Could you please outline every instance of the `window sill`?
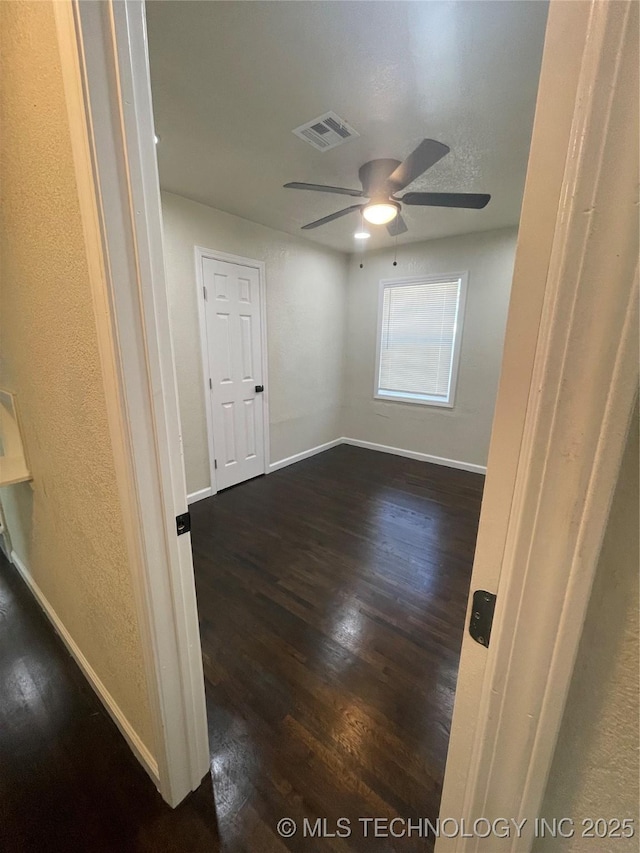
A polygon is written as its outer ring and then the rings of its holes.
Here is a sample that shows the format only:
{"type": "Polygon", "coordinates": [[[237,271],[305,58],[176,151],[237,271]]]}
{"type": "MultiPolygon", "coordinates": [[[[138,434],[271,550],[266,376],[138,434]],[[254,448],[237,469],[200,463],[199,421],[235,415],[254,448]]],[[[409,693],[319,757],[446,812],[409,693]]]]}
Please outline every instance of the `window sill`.
{"type": "Polygon", "coordinates": [[[378,392],[374,393],[374,399],[378,400],[404,403],[442,408],[453,408],[454,404],[452,400],[445,400],[427,397],[416,394],[415,395],[407,394],[395,394],[391,392],[378,392]]]}

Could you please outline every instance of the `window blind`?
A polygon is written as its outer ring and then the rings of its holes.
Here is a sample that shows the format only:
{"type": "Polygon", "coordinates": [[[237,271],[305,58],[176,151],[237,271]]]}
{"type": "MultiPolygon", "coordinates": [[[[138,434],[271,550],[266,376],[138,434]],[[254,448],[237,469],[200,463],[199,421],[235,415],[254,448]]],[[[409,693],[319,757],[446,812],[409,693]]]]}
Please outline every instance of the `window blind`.
{"type": "Polygon", "coordinates": [[[384,287],[380,349],[379,392],[425,396],[447,400],[449,395],[460,290],[460,280],[411,284],[384,287]]]}

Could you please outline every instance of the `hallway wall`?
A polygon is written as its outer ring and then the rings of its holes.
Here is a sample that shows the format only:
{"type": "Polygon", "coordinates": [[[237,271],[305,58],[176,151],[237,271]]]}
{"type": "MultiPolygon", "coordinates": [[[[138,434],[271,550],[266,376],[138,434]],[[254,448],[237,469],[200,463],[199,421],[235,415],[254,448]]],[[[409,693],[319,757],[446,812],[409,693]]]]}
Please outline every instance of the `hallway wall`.
{"type": "Polygon", "coordinates": [[[151,715],[129,561],[124,542],[122,511],[116,481],[93,309],[52,2],[4,2],[0,4],[2,72],[0,119],[2,130],[0,161],[1,213],[1,241],[0,386],[16,393],[32,481],[0,490],[14,553],[138,737],[152,754],[154,749],[151,715]]]}

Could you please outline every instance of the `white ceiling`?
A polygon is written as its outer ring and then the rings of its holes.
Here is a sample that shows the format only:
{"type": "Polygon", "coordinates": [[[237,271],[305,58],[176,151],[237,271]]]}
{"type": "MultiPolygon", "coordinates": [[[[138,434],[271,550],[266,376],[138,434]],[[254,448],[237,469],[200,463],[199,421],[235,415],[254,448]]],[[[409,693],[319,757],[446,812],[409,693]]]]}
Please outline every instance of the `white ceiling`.
{"type": "MultiPolygon", "coordinates": [[[[410,230],[399,243],[508,226],[518,222],[532,125],[548,4],[539,0],[395,2],[295,0],[291,2],[207,2],[184,0],[147,2],[149,43],[161,186],[165,189],[256,222],[348,252],[353,251],[357,213],[311,231],[301,233],[300,226],[356,202],[352,198],[283,189],[288,180],[361,188],[356,175],[361,164],[376,157],[403,159],[426,136],[449,144],[451,153],[410,186],[414,190],[492,193],[488,208],[478,211],[407,207],[402,211],[410,230]],[[361,136],[327,152],[319,152],[292,134],[292,129],[330,110],[352,124],[361,136]]],[[[393,244],[384,227],[377,226],[368,247],[393,244]]]]}

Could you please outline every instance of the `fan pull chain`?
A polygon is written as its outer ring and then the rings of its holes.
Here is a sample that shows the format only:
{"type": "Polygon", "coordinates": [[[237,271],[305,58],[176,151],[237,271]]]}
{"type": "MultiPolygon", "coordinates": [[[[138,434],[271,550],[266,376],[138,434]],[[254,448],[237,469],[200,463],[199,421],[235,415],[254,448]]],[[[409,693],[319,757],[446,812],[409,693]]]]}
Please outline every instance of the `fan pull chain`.
{"type": "Polygon", "coordinates": [[[395,238],[394,255],[393,266],[396,267],[397,265],[397,253],[398,235],[396,231],[395,238]]]}

